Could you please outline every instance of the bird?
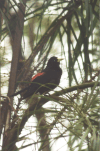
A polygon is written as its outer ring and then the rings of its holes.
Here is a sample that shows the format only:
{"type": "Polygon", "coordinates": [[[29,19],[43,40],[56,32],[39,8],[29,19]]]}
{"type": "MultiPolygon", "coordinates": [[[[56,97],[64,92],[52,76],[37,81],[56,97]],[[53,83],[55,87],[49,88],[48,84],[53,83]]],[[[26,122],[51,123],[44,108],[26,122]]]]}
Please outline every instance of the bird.
{"type": "Polygon", "coordinates": [[[60,58],[62,59],[59,59],[58,58],[54,56],[52,57],[48,60],[46,68],[42,70],[42,71],[38,73],[34,76],[32,77],[30,85],[21,90],[17,92],[10,96],[12,97],[22,93],[23,91],[24,93],[22,97],[22,99],[25,99],[33,95],[34,94],[38,93],[41,94],[45,94],[54,89],[59,85],[62,73],[62,69],[60,67],[60,61],[64,59],[60,58]]]}

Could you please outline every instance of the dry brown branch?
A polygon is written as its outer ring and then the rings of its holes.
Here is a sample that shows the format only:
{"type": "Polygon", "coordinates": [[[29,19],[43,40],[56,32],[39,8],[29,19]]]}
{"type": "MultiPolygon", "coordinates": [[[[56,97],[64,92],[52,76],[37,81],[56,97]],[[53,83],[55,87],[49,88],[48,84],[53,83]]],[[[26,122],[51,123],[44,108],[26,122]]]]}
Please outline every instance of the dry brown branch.
{"type": "MultiPolygon", "coordinates": [[[[11,70],[9,82],[8,96],[14,93],[16,81],[17,71],[18,64],[20,51],[21,49],[21,42],[23,31],[24,20],[25,6],[24,6],[21,4],[19,4],[19,9],[20,7],[18,14],[17,14],[19,17],[19,22],[17,19],[15,32],[14,37],[14,39],[12,39],[13,43],[12,47],[13,51],[13,55],[11,65],[11,70]]],[[[10,127],[11,113],[11,109],[7,108],[6,109],[5,117],[4,117],[6,122],[5,129],[4,137],[3,142],[3,148],[5,148],[5,146],[9,145],[9,143],[7,139],[5,139],[7,135],[8,131],[10,127]]],[[[13,108],[13,99],[11,99],[11,105],[13,108]]],[[[3,105],[3,108],[5,108],[5,105],[3,105]]]]}

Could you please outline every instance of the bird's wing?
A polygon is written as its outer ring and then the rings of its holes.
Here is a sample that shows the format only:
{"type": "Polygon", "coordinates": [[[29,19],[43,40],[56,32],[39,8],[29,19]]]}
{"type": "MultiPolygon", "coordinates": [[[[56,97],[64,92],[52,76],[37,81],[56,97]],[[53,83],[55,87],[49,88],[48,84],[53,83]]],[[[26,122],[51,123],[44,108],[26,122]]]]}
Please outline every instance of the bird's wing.
{"type": "Polygon", "coordinates": [[[35,87],[35,83],[40,84],[52,83],[52,81],[56,79],[58,76],[57,72],[56,71],[52,71],[48,70],[50,71],[44,72],[39,73],[32,77],[32,82],[34,85],[35,87]]]}
{"type": "Polygon", "coordinates": [[[38,77],[44,75],[46,73],[44,72],[40,72],[42,73],[37,73],[36,75],[32,77],[31,81],[32,81],[38,77]]]}
{"type": "MultiPolygon", "coordinates": [[[[24,92],[29,89],[30,89],[30,85],[21,90],[9,96],[12,97],[22,93],[23,92],[24,92]]],[[[36,80],[38,76],[39,77],[43,75],[44,74],[46,73],[44,72],[40,72],[42,73],[37,73],[36,75],[32,77],[31,81],[35,81],[33,80],[38,81],[36,80]]]]}
{"type": "Polygon", "coordinates": [[[28,89],[26,90],[24,95],[23,96],[24,99],[30,96],[35,93],[39,92],[41,94],[48,90],[53,89],[59,84],[59,83],[59,80],[57,80],[57,72],[55,71],[51,71],[53,70],[49,71],[51,70],[44,72],[43,73],[39,73],[33,77],[31,78],[33,79],[28,89]],[[58,81],[57,83],[54,81],[58,81]],[[49,87],[50,85],[50,89],[49,87]]]}
{"type": "Polygon", "coordinates": [[[37,88],[39,88],[41,85],[49,83],[53,83],[54,80],[57,79],[57,72],[56,71],[52,71],[48,70],[50,71],[44,72],[46,71],[38,73],[34,76],[33,76],[31,80],[32,82],[29,86],[17,92],[12,95],[11,94],[11,98],[13,96],[15,96],[23,92],[25,92],[27,95],[29,92],[29,96],[30,94],[35,92],[37,88]]]}

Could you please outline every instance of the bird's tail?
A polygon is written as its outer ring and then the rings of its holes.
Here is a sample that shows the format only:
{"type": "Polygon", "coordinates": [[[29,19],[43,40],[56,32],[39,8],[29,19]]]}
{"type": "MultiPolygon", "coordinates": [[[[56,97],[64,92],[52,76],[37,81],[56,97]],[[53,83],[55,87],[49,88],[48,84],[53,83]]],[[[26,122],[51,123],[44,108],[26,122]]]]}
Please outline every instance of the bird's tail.
{"type": "Polygon", "coordinates": [[[12,97],[22,93],[23,92],[29,88],[29,87],[30,86],[26,87],[23,89],[9,96],[12,97]]]}

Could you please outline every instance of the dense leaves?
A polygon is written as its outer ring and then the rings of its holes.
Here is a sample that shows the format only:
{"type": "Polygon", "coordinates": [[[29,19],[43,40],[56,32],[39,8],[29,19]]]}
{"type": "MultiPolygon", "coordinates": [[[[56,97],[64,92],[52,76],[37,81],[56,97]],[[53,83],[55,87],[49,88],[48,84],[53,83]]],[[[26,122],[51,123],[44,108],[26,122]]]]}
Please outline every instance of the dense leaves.
{"type": "Polygon", "coordinates": [[[0,91],[1,95],[0,117],[0,133],[3,138],[1,142],[2,150],[6,151],[10,150],[14,151],[23,149],[49,151],[57,150],[82,151],[98,151],[100,146],[99,143],[99,97],[100,91],[99,87],[100,83],[100,53],[99,46],[100,42],[99,15],[99,0],[73,0],[69,1],[63,0],[49,0],[47,1],[43,0],[39,1],[35,0],[33,1],[21,0],[17,1],[13,0],[3,1],[1,6],[0,4],[0,37],[2,48],[0,45],[0,53],[1,79],[3,79],[0,85],[2,91],[0,91]],[[21,101],[20,97],[12,99],[7,97],[16,91],[27,86],[31,80],[31,77],[45,67],[48,58],[54,55],[61,58],[65,58],[61,66],[63,70],[63,74],[59,88],[47,95],[42,95],[36,94],[26,101],[21,101]],[[4,92],[4,83],[6,83],[6,87],[8,87],[8,93],[4,92]],[[4,78],[4,73],[5,69],[9,70],[4,78]],[[55,148],[55,144],[57,144],[55,148]]]}

